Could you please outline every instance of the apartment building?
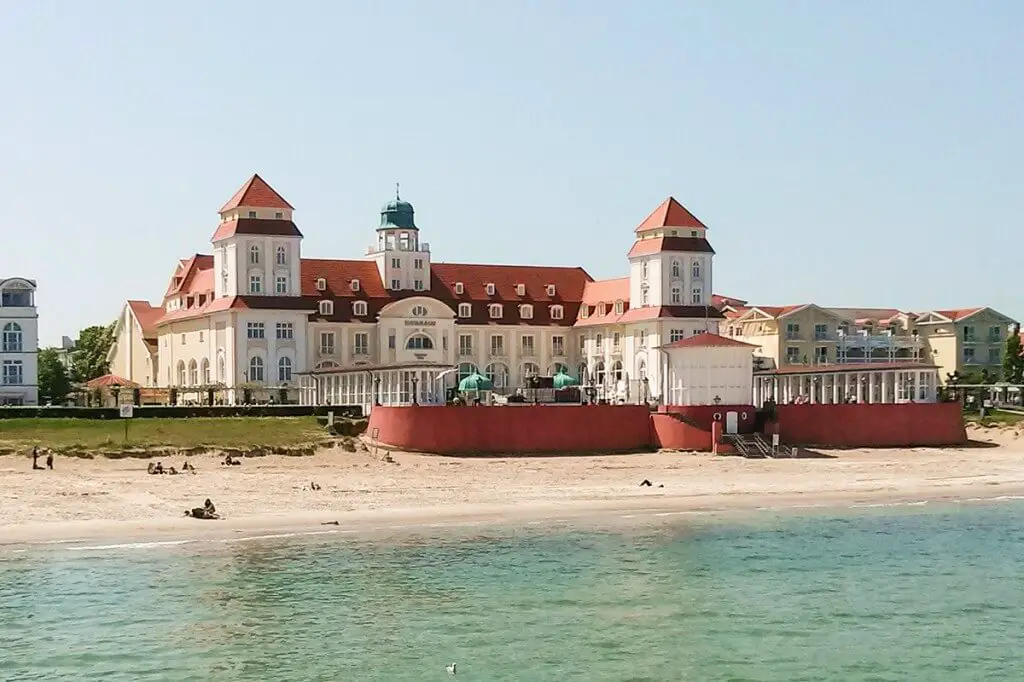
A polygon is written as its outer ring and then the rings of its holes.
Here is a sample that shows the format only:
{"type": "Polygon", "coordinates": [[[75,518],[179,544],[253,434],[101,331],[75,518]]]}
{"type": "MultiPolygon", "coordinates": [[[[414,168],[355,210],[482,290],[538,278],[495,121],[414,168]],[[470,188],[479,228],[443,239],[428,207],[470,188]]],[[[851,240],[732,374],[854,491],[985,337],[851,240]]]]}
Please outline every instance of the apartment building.
{"type": "Polygon", "coordinates": [[[0,278],[0,358],[0,405],[37,405],[39,400],[37,363],[38,353],[38,316],[35,302],[36,282],[24,277],[0,278]]]}

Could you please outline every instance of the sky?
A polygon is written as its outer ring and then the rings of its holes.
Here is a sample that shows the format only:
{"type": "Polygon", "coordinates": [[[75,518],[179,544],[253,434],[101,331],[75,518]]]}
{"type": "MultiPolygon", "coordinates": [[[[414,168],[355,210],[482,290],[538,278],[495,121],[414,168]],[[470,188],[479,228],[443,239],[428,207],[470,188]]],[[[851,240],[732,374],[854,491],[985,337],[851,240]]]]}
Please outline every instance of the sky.
{"type": "Polygon", "coordinates": [[[293,2],[181,0],[174,2],[0,2],[0,275],[36,279],[42,344],[116,318],[126,298],[160,301],[177,259],[209,252],[218,208],[256,171],[295,206],[306,257],[359,258],[373,239],[381,208],[400,184],[436,261],[583,266],[594,278],[624,276],[634,229],[666,196],[673,195],[704,222],[716,250],[714,292],[769,305],[879,306],[915,310],[984,306],[1024,319],[1020,277],[1024,86],[1024,3],[1008,0],[902,2],[798,1],[744,2],[471,1],[293,2]]]}

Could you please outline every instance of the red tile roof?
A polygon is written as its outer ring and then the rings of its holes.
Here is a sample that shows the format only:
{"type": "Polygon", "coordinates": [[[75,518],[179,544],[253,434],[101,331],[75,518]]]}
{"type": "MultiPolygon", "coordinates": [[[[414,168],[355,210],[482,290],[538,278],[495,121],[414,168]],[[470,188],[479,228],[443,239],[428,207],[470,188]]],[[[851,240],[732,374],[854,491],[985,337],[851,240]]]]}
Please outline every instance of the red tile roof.
{"type": "Polygon", "coordinates": [[[240,207],[265,208],[278,208],[294,210],[292,206],[264,180],[258,174],[254,174],[231,198],[220,210],[221,213],[240,207]]]}
{"type": "Polygon", "coordinates": [[[753,309],[756,309],[774,318],[777,318],[784,315],[805,307],[810,304],[797,304],[799,305],[775,306],[753,305],[746,306],[744,312],[748,312],[753,309]]]}
{"type": "Polygon", "coordinates": [[[660,319],[674,318],[719,320],[724,318],[723,313],[712,306],[647,306],[627,309],[620,315],[615,314],[612,308],[604,315],[591,314],[586,318],[577,319],[574,326],[581,327],[632,323],[660,319]]]}
{"type": "Polygon", "coordinates": [[[663,202],[636,228],[636,232],[666,227],[695,228],[706,228],[706,226],[671,196],[663,202]]]}
{"type": "Polygon", "coordinates": [[[142,328],[144,340],[151,340],[157,338],[156,326],[159,319],[163,313],[162,307],[154,307],[148,301],[136,300],[129,300],[127,303],[131,310],[133,315],[139,323],[142,328]]]}
{"type": "Polygon", "coordinates": [[[932,311],[955,322],[962,319],[984,310],[984,307],[976,307],[978,308],[943,310],[938,310],[932,311]]]}
{"type": "Polygon", "coordinates": [[[744,306],[748,303],[747,301],[732,297],[716,294],[712,294],[712,305],[720,309],[721,309],[727,306],[737,308],[744,306]]]}
{"type": "Polygon", "coordinates": [[[180,261],[173,274],[167,290],[164,296],[169,296],[184,293],[190,293],[194,279],[200,270],[213,270],[213,255],[196,254],[192,257],[180,261]]]}
{"type": "Polygon", "coordinates": [[[84,385],[91,389],[111,387],[116,385],[127,388],[139,387],[140,385],[132,381],[116,375],[110,374],[106,374],[90,380],[84,385]]]}
{"type": "Polygon", "coordinates": [[[299,237],[303,236],[295,224],[291,220],[271,219],[242,218],[235,220],[224,221],[220,224],[211,238],[211,242],[216,242],[237,235],[283,236],[294,237],[299,237]]]}
{"type": "Polygon", "coordinates": [[[709,347],[747,347],[751,348],[755,347],[754,345],[723,336],[713,333],[706,332],[686,337],[662,346],[662,348],[671,349],[709,347]]]}
{"type": "Polygon", "coordinates": [[[715,253],[709,242],[705,238],[691,237],[681,237],[668,236],[649,239],[638,239],[633,245],[626,257],[633,257],[664,252],[715,253]]]}
{"type": "Polygon", "coordinates": [[[614,279],[591,281],[586,283],[582,299],[585,304],[592,307],[600,303],[613,303],[617,301],[628,302],[630,291],[630,277],[623,277],[614,279]]]}
{"type": "Polygon", "coordinates": [[[918,369],[936,369],[937,365],[917,362],[887,362],[883,363],[860,363],[817,365],[789,365],[776,369],[754,371],[758,374],[824,374],[850,372],[861,372],[873,370],[877,371],[886,370],[903,370],[908,371],[918,369]]]}

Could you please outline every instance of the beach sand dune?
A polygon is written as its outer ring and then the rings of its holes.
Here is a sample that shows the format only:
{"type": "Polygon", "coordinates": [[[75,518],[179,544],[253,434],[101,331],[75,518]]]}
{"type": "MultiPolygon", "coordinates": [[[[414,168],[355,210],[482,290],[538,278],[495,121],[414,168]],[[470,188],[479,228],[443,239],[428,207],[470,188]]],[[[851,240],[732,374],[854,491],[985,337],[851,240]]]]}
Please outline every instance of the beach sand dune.
{"type": "MultiPolygon", "coordinates": [[[[1024,492],[1024,443],[1014,432],[989,429],[971,432],[989,445],[955,449],[873,450],[824,451],[821,458],[764,460],[670,452],[607,456],[450,458],[392,451],[394,464],[366,451],[329,450],[310,457],[271,456],[245,459],[241,466],[225,467],[213,455],[190,459],[198,474],[146,475],[147,459],[57,459],[55,471],[32,471],[30,458],[7,456],[0,458],[0,542],[191,533],[226,533],[259,528],[310,526],[337,520],[342,526],[474,518],[495,521],[589,516],[636,508],[651,510],[717,510],[868,503],[884,500],[944,500],[1006,496],[1024,492]],[[200,521],[184,518],[183,511],[201,505],[205,498],[213,499],[224,521],[200,521]],[[639,487],[644,478],[653,482],[653,487],[639,487]]],[[[164,466],[183,464],[164,460],[164,466]]]]}

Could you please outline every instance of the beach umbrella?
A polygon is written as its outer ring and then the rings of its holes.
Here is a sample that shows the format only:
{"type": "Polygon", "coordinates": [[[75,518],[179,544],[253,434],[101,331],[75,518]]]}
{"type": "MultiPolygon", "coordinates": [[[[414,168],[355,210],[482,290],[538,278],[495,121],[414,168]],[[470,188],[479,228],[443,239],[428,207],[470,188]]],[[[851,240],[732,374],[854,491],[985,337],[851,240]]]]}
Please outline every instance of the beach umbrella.
{"type": "Polygon", "coordinates": [[[560,371],[552,377],[554,389],[560,389],[578,385],[578,380],[563,371],[560,371]]]}
{"type": "Polygon", "coordinates": [[[487,377],[478,373],[474,373],[459,381],[459,391],[469,391],[492,390],[493,384],[487,377]]]}

